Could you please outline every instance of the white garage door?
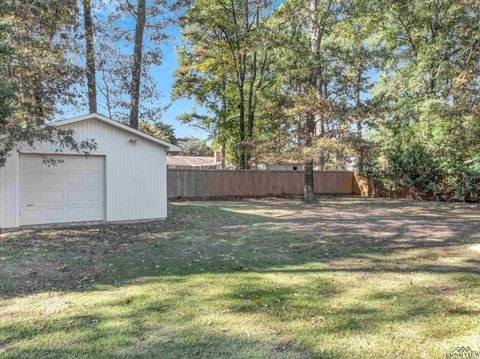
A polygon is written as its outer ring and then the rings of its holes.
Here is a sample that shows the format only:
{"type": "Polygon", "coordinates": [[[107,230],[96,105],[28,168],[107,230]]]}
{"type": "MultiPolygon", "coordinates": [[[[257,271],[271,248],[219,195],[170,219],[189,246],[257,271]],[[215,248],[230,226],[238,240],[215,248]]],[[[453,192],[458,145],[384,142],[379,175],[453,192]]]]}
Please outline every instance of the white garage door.
{"type": "Polygon", "coordinates": [[[46,158],[55,160],[55,164],[47,164],[44,157],[40,155],[32,155],[22,154],[21,159],[21,225],[105,220],[105,168],[103,156],[64,155],[49,156],[46,158]]]}

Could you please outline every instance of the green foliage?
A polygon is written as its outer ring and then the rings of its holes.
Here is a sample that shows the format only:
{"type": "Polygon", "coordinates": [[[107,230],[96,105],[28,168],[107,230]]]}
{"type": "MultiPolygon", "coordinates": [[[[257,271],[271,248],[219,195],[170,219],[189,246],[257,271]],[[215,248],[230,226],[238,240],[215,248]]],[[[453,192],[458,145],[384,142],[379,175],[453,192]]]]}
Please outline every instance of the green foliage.
{"type": "Polygon", "coordinates": [[[208,145],[207,141],[191,136],[179,139],[178,140],[178,146],[182,148],[182,154],[189,156],[213,156],[213,152],[212,148],[208,145]]]}
{"type": "Polygon", "coordinates": [[[440,195],[440,188],[439,183],[441,178],[440,174],[438,158],[433,158],[423,144],[415,143],[409,143],[405,144],[400,142],[395,144],[394,148],[386,153],[390,166],[385,174],[390,183],[389,189],[403,188],[412,189],[423,194],[429,194],[440,195]]]}
{"type": "Polygon", "coordinates": [[[193,123],[209,132],[225,149],[230,161],[237,164],[241,168],[248,168],[252,161],[252,150],[255,140],[262,132],[263,119],[260,108],[263,94],[274,79],[274,75],[268,71],[271,60],[267,23],[267,15],[271,10],[271,0],[245,0],[226,2],[222,0],[197,0],[192,4],[182,22],[182,30],[183,46],[177,49],[180,67],[175,73],[175,80],[172,96],[175,99],[182,97],[192,98],[207,110],[207,115],[195,112],[181,115],[180,120],[193,123]]]}
{"type": "MultiPolygon", "coordinates": [[[[320,169],[359,169],[375,183],[388,189],[407,191],[418,196],[460,200],[480,199],[480,27],[480,2],[472,0],[285,0],[276,9],[270,0],[195,0],[180,17],[183,43],[177,50],[179,67],[174,74],[173,99],[192,98],[202,109],[179,115],[179,120],[207,130],[214,145],[224,147],[227,161],[245,169],[257,163],[291,159],[314,161],[320,169]]],[[[83,72],[77,61],[78,19],[77,2],[73,0],[45,0],[29,1],[8,0],[0,3],[0,150],[2,157],[14,148],[16,143],[50,139],[74,146],[72,136],[58,139],[60,133],[41,127],[66,105],[78,105],[77,89],[83,72]]],[[[132,32],[125,28],[124,19],[135,17],[135,3],[121,0],[118,7],[94,19],[97,39],[98,87],[110,116],[120,120],[125,119],[130,105],[131,54],[121,46],[133,43],[132,32]]],[[[176,142],[172,128],[159,122],[158,94],[149,69],[161,63],[161,44],[170,36],[165,31],[185,2],[149,1],[145,38],[147,44],[142,62],[140,117],[144,131],[170,142],[176,142]]],[[[211,154],[206,142],[188,138],[185,142],[186,154],[211,154]]]]}
{"type": "Polygon", "coordinates": [[[369,26],[362,2],[290,0],[285,2],[271,15],[270,26],[276,30],[270,34],[275,39],[272,51],[273,63],[271,67],[275,74],[276,80],[274,85],[264,98],[265,113],[268,119],[265,132],[257,146],[257,156],[265,161],[274,161],[280,157],[302,161],[310,159],[315,161],[317,169],[342,169],[351,168],[357,157],[361,156],[359,149],[365,145],[362,139],[362,129],[371,111],[369,102],[365,95],[372,85],[372,81],[366,73],[372,69],[375,57],[374,47],[368,44],[369,26]]]}
{"type": "Polygon", "coordinates": [[[72,58],[72,54],[75,50],[74,36],[77,25],[77,9],[75,0],[27,1],[12,0],[0,3],[0,157],[6,157],[20,143],[32,147],[37,140],[55,143],[62,149],[67,148],[79,151],[88,152],[96,146],[93,140],[77,142],[72,131],[53,128],[47,124],[59,112],[62,106],[77,104],[77,92],[75,86],[78,82],[81,71],[72,58]]]}
{"type": "Polygon", "coordinates": [[[375,102],[381,105],[373,125],[377,129],[376,146],[381,149],[384,162],[379,165],[377,178],[386,186],[411,190],[414,186],[417,193],[456,200],[479,199],[478,179],[480,174],[477,164],[480,151],[480,115],[478,106],[480,73],[479,64],[480,59],[478,17],[480,13],[480,4],[469,1],[422,1],[412,0],[401,2],[392,0],[379,4],[379,11],[374,16],[378,22],[376,36],[379,45],[385,49],[379,57],[380,72],[378,84],[373,92],[375,102]]]}
{"type": "MultiPolygon", "coordinates": [[[[7,56],[11,54],[12,50],[7,41],[7,37],[11,32],[11,28],[4,20],[0,20],[0,73],[1,74],[0,81],[0,126],[5,125],[13,110],[14,90],[8,79],[4,76],[7,66],[7,56]]],[[[7,2],[2,2],[0,5],[0,19],[7,13],[7,8],[10,4],[7,2]]]]}
{"type": "Polygon", "coordinates": [[[177,139],[175,135],[174,128],[170,125],[166,124],[162,122],[157,122],[153,123],[145,121],[142,121],[139,126],[139,130],[154,137],[158,138],[172,144],[177,144],[177,139]]]}

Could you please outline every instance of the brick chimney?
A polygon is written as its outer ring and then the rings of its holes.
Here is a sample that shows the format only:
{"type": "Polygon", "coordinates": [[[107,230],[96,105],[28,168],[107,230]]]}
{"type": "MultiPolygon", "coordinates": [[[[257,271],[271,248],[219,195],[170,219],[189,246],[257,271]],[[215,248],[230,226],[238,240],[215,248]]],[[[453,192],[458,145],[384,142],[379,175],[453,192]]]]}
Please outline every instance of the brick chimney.
{"type": "Polygon", "coordinates": [[[216,150],[214,153],[214,159],[216,163],[218,163],[222,161],[222,155],[221,150],[216,150]]]}

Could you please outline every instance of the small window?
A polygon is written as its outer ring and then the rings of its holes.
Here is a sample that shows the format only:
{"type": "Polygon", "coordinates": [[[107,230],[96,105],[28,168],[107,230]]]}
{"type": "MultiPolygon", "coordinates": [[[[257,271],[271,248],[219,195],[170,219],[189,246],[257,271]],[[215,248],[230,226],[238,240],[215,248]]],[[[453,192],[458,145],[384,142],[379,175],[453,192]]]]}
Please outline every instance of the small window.
{"type": "Polygon", "coordinates": [[[293,166],[293,170],[296,171],[297,171],[298,167],[297,166],[293,166]]]}

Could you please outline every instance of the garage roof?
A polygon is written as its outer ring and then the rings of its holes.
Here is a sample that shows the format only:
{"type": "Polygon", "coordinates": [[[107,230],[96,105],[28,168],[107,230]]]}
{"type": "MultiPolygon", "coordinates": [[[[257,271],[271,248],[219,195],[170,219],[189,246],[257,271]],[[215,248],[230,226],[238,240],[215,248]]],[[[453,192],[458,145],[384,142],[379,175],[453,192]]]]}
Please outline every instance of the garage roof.
{"type": "Polygon", "coordinates": [[[50,123],[51,125],[58,126],[62,126],[82,121],[94,119],[104,122],[112,126],[122,130],[155,143],[164,147],[165,147],[168,152],[180,152],[183,150],[181,148],[152,136],[133,128],[116,121],[110,119],[104,116],[100,115],[96,113],[91,113],[89,114],[75,117],[68,119],[57,121],[50,123]]]}

